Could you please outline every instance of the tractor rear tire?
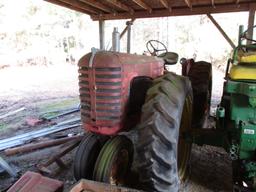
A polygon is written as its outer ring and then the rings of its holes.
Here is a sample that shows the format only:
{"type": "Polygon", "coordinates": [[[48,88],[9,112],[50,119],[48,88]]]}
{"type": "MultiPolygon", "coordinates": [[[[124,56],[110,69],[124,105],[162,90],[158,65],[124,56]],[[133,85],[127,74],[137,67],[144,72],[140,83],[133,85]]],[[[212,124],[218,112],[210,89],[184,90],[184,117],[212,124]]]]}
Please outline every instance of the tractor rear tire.
{"type": "MultiPolygon", "coordinates": [[[[139,175],[140,184],[145,191],[157,191],[161,192],[168,191],[176,192],[179,190],[179,186],[180,178],[178,167],[180,165],[187,167],[187,162],[188,162],[191,149],[191,144],[186,145],[185,143],[182,147],[186,146],[185,148],[177,150],[180,141],[179,134],[182,134],[180,128],[185,122],[187,130],[181,130],[186,131],[191,128],[192,96],[192,90],[190,82],[187,77],[179,76],[173,73],[168,73],[163,76],[154,80],[153,85],[147,92],[145,103],[142,108],[141,124],[138,127],[138,143],[136,148],[137,160],[137,167],[139,175]],[[182,157],[178,157],[180,150],[184,150],[182,157]],[[184,163],[179,164],[177,158],[184,163]],[[187,114],[187,120],[182,118],[187,114]]],[[[182,170],[181,177],[184,177],[184,170],[182,170]]]]}
{"type": "Polygon", "coordinates": [[[106,138],[103,138],[102,136],[91,133],[86,133],[77,150],[75,155],[74,162],[74,176],[77,181],[83,178],[86,179],[92,179],[94,166],[98,156],[102,147],[106,141],[106,138]]]}
{"type": "Polygon", "coordinates": [[[194,63],[189,72],[188,76],[191,82],[193,91],[193,115],[192,124],[193,128],[202,128],[204,123],[210,112],[211,101],[212,87],[212,64],[207,62],[201,61],[194,63]]]}

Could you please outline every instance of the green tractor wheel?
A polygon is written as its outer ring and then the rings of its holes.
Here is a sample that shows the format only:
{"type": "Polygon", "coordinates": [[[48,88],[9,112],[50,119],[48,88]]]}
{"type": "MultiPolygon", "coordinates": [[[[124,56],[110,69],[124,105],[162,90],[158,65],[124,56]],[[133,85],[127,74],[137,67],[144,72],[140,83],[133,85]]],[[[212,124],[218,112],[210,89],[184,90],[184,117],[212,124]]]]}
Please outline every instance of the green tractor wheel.
{"type": "Polygon", "coordinates": [[[182,180],[186,178],[188,161],[190,156],[191,148],[191,144],[185,142],[185,141],[182,137],[184,131],[189,131],[191,128],[192,106],[192,90],[189,79],[172,73],[168,73],[163,76],[154,80],[153,82],[153,86],[148,90],[145,103],[143,106],[142,111],[141,123],[139,126],[138,143],[136,148],[138,156],[138,169],[141,186],[146,191],[168,191],[177,192],[179,189],[179,180],[182,180]]]}
{"type": "Polygon", "coordinates": [[[99,135],[96,135],[92,133],[86,133],[86,134],[80,144],[76,152],[74,160],[74,176],[76,180],[80,180],[82,178],[88,179],[92,179],[93,171],[96,160],[104,143],[106,142],[107,138],[108,137],[103,137],[99,135]]]}
{"type": "Polygon", "coordinates": [[[133,145],[131,141],[125,136],[121,135],[118,135],[109,140],[104,146],[100,152],[96,162],[93,174],[93,180],[112,184],[113,185],[122,185],[126,183],[125,179],[127,174],[130,169],[132,163],[133,155],[133,145]]]}

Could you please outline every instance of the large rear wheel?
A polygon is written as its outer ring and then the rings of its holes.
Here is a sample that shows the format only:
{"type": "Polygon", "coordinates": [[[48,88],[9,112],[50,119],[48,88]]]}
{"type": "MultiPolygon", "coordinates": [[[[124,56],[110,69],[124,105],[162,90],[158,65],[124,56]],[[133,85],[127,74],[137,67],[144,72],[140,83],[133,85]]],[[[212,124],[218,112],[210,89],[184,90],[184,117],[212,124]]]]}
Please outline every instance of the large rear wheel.
{"type": "Polygon", "coordinates": [[[179,188],[179,181],[185,178],[187,171],[187,166],[191,149],[191,144],[186,143],[182,136],[184,131],[188,131],[191,127],[192,97],[192,91],[190,81],[185,77],[179,76],[173,73],[168,73],[163,76],[154,80],[153,85],[147,92],[146,101],[142,109],[141,123],[139,126],[138,142],[137,146],[138,162],[138,171],[140,175],[140,182],[144,190],[149,191],[169,191],[176,192],[179,188]]]}
{"type": "Polygon", "coordinates": [[[211,63],[206,62],[203,61],[195,62],[189,72],[188,76],[191,82],[193,90],[193,115],[192,124],[194,128],[202,128],[205,121],[207,119],[210,112],[211,101],[212,87],[212,67],[211,63]]]}

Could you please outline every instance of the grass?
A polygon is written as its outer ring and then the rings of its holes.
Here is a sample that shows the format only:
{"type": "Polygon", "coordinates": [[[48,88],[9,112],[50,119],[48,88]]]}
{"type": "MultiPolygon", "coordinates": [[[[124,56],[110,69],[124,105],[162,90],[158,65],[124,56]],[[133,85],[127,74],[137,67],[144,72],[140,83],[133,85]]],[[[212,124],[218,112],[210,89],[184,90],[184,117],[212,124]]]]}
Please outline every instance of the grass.
{"type": "Polygon", "coordinates": [[[0,131],[4,131],[7,127],[8,126],[4,123],[0,123],[0,131]]]}
{"type": "Polygon", "coordinates": [[[73,98],[60,100],[51,102],[50,103],[49,100],[47,104],[41,104],[43,105],[39,106],[39,110],[40,114],[48,113],[47,114],[47,116],[55,115],[61,112],[50,112],[53,111],[59,111],[71,108],[78,106],[79,102],[79,98],[77,97],[78,98],[73,98]]]}

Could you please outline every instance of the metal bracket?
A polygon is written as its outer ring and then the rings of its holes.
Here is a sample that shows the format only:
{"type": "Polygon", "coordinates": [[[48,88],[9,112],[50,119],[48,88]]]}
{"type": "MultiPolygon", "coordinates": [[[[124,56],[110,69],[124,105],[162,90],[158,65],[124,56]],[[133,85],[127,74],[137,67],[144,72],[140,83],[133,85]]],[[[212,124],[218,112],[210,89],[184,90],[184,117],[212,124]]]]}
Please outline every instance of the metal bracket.
{"type": "Polygon", "coordinates": [[[89,66],[91,69],[93,65],[93,61],[95,56],[98,51],[99,53],[99,49],[93,47],[92,49],[91,47],[91,56],[89,62],[89,66]]]}

